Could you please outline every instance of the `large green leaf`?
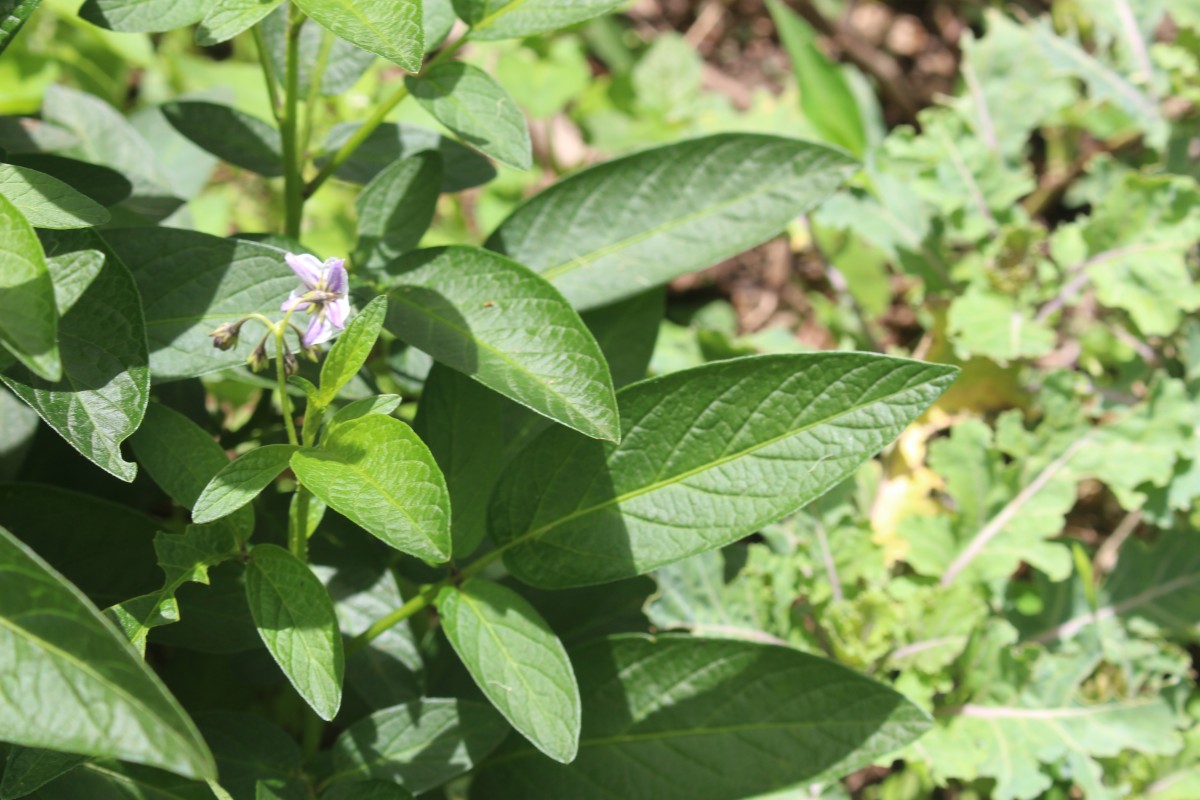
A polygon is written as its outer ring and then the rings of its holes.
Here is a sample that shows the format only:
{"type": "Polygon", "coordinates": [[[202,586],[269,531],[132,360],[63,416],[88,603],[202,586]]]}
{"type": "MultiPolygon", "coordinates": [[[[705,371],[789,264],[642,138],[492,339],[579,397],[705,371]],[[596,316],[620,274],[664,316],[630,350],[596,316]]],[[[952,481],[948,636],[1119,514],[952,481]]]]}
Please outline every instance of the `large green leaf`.
{"type": "Polygon", "coordinates": [[[477,578],[442,591],[436,603],[445,634],[481,690],[513,726],[546,755],[562,763],[570,763],[577,753],[580,725],[580,698],[571,663],[559,639],[529,602],[507,587],[477,578]]]}
{"type": "Polygon", "coordinates": [[[14,800],[29,795],[37,789],[89,760],[88,756],[38,748],[29,748],[13,746],[4,765],[3,779],[0,783],[0,800],[14,800]]]}
{"type": "Polygon", "coordinates": [[[280,133],[272,124],[222,104],[200,101],[177,101],[162,105],[162,112],[173,127],[188,139],[206,151],[230,163],[267,177],[276,177],[283,174],[282,146],[280,133]]]}
{"type": "Polygon", "coordinates": [[[540,414],[593,437],[615,439],[618,433],[615,401],[608,366],[591,333],[555,288],[521,265],[490,252],[473,247],[455,246],[415,252],[388,268],[389,330],[411,345],[540,414]]]}
{"type": "Polygon", "coordinates": [[[0,527],[0,709],[0,727],[6,740],[18,744],[150,764],[192,778],[216,778],[212,755],[187,715],[135,652],[79,591],[64,580],[32,551],[0,527]]]}
{"type": "MultiPolygon", "coordinates": [[[[63,371],[62,381],[49,382],[22,368],[13,368],[3,378],[4,382],[80,453],[121,480],[132,481],[137,471],[136,464],[123,460],[120,444],[140,426],[149,398],[149,373],[144,324],[138,290],[125,265],[111,252],[102,236],[91,229],[79,232],[55,234],[48,242],[48,251],[65,255],[98,248],[106,253],[104,265],[64,314],[60,308],[59,337],[63,371]]],[[[64,280],[69,281],[79,265],[75,258],[51,259],[49,267],[64,270],[64,280]]],[[[72,291],[63,295],[63,301],[71,300],[72,291]]]]}
{"type": "Polygon", "coordinates": [[[796,216],[812,209],[855,170],[851,159],[838,151],[803,141],[758,134],[722,134],[652,149],[592,167],[557,183],[519,207],[489,239],[486,245],[537,271],[554,283],[577,308],[588,308],[620,299],[742,252],[780,233],[796,216]]]}
{"type": "Polygon", "coordinates": [[[81,17],[99,26],[121,32],[163,32],[197,23],[204,15],[213,0],[86,0],[78,13],[81,17]]]}
{"type": "Polygon", "coordinates": [[[824,353],[746,357],[707,365],[635,384],[619,392],[623,435],[619,445],[587,439],[563,428],[543,433],[510,463],[493,495],[490,530],[512,574],[529,584],[550,588],[601,583],[640,574],[691,555],[724,546],[790,514],[831,488],[892,440],[951,383],[955,368],[863,353],[824,353]]]}
{"type": "Polygon", "coordinates": [[[481,703],[456,699],[427,698],[376,712],[348,727],[333,745],[334,771],[329,780],[336,783],[374,779],[395,781],[415,795],[430,790],[465,772],[481,761],[504,739],[510,728],[493,708],[481,703]]]}
{"type": "Polygon", "coordinates": [[[320,449],[304,448],[292,456],[292,468],[303,484],[328,505],[392,547],[430,561],[441,563],[449,560],[451,552],[449,500],[442,475],[426,446],[406,424],[388,416],[370,415],[339,424],[324,440],[320,449]]]}
{"type": "Polygon", "coordinates": [[[216,0],[204,16],[196,30],[196,43],[202,46],[211,46],[228,40],[253,26],[282,4],[283,0],[216,0]]]}
{"type": "Polygon", "coordinates": [[[109,761],[100,761],[85,764],[27,796],[29,800],[215,800],[226,800],[203,783],[183,778],[155,769],[109,761]]]}
{"type": "MultiPolygon", "coordinates": [[[[147,407],[143,424],[130,442],[138,461],[150,476],[176,504],[190,510],[214,476],[231,464],[224,450],[209,433],[187,417],[155,401],[147,407]]],[[[245,507],[228,520],[237,529],[248,535],[254,526],[253,508],[245,507]]]]}
{"type": "Polygon", "coordinates": [[[195,720],[211,749],[216,760],[222,786],[236,800],[253,800],[256,783],[261,780],[269,784],[284,800],[297,800],[306,796],[302,773],[303,757],[299,747],[291,737],[274,723],[257,714],[225,711],[210,711],[196,715],[195,720]]]}
{"type": "Polygon", "coordinates": [[[622,6],[624,0],[574,0],[568,3],[557,0],[454,0],[455,10],[463,20],[472,26],[472,38],[483,40],[519,38],[559,29],[603,15],[622,6]]]}
{"type": "Polygon", "coordinates": [[[224,239],[197,232],[164,228],[105,231],[104,237],[110,248],[132,272],[141,295],[150,352],[150,368],[156,380],[173,380],[200,375],[243,363],[264,332],[257,322],[247,322],[240,345],[228,351],[214,349],[209,333],[221,323],[236,321],[251,313],[275,313],[298,281],[283,261],[283,252],[272,247],[239,239],[224,239]]]}
{"type": "Polygon", "coordinates": [[[362,49],[386,58],[409,72],[419,72],[424,52],[423,32],[420,0],[298,0],[297,4],[301,10],[319,24],[335,34],[362,49]]]}
{"type": "Polygon", "coordinates": [[[383,325],[387,309],[387,299],[378,295],[350,320],[342,334],[332,346],[321,368],[318,402],[321,407],[326,407],[334,401],[338,393],[361,369],[375,344],[383,325]]]}
{"type": "Polygon", "coordinates": [[[396,161],[378,173],[356,198],[355,205],[358,215],[357,241],[353,261],[357,267],[367,270],[376,270],[403,254],[416,248],[433,218],[442,183],[441,157],[434,151],[425,151],[396,161]]]}
{"type": "Polygon", "coordinates": [[[497,81],[479,68],[460,62],[446,62],[418,77],[407,77],[406,83],[414,98],[436,119],[467,142],[487,154],[517,169],[528,170],[531,164],[532,156],[529,130],[520,107],[497,81]]]}
{"type": "MultiPolygon", "coordinates": [[[[359,48],[344,39],[337,37],[311,20],[304,19],[300,26],[298,51],[303,54],[310,53],[317,54],[328,45],[328,54],[325,60],[325,69],[319,80],[318,94],[329,97],[339,95],[350,89],[377,59],[375,54],[359,48]]],[[[286,76],[288,8],[284,5],[276,8],[261,22],[261,29],[276,76],[286,76]]],[[[307,97],[311,91],[313,74],[317,59],[301,57],[298,67],[298,89],[302,97],[307,97]]]]}
{"type": "Polygon", "coordinates": [[[193,508],[193,522],[205,523],[214,521],[230,514],[249,503],[287,468],[291,457],[298,449],[296,445],[274,444],[257,447],[224,466],[211,480],[197,499],[193,508]]]}
{"type": "Polygon", "coordinates": [[[253,547],[247,566],[245,582],[247,600],[262,640],[293,686],[322,719],[332,720],[341,705],[344,662],[342,639],[332,601],[325,587],[305,563],[288,551],[275,545],[261,544],[253,547]]]}
{"type": "Polygon", "coordinates": [[[44,153],[35,153],[16,155],[10,153],[6,160],[9,164],[34,170],[55,178],[104,207],[112,206],[128,198],[133,190],[132,183],[118,172],[110,168],[70,158],[44,153]]]}
{"type": "Polygon", "coordinates": [[[838,777],[912,741],[928,727],[928,718],[916,707],[889,688],[833,662],[787,648],[745,642],[705,640],[682,636],[647,637],[637,635],[612,637],[574,651],[584,711],[579,756],[567,767],[543,758],[527,744],[513,740],[484,765],[471,788],[472,797],[494,799],[566,796],[578,800],[620,797],[629,800],[735,800],[817,779],[838,777]]]}
{"type": "MultiPolygon", "coordinates": [[[[396,161],[423,152],[436,151],[441,159],[443,168],[441,190],[445,192],[454,192],[486,183],[496,177],[496,171],[486,157],[448,137],[429,129],[405,124],[384,123],[376,128],[334,174],[345,181],[365,184],[396,161]]],[[[323,145],[323,154],[315,161],[319,167],[358,129],[358,123],[344,123],[333,127],[323,145]]]]}
{"type": "Polygon", "coordinates": [[[46,380],[58,380],[63,372],[57,345],[58,322],[53,285],[42,248],[31,225],[17,208],[4,196],[0,194],[0,343],[30,369],[46,380]]]}
{"type": "Polygon", "coordinates": [[[33,227],[60,229],[87,227],[107,223],[111,217],[108,211],[95,201],[54,177],[26,167],[0,164],[0,191],[26,218],[33,227]]]}

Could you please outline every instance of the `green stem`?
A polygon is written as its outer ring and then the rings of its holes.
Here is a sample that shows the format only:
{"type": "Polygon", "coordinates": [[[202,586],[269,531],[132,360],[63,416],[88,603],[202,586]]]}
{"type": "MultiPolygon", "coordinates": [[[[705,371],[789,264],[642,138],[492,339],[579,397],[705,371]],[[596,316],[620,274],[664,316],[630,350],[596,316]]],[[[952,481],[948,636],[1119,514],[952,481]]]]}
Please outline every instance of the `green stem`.
{"type": "MultiPolygon", "coordinates": [[[[374,112],[364,121],[338,149],[312,180],[304,187],[303,194],[305,198],[309,197],[319,189],[333,174],[384,121],[388,114],[410,95],[405,81],[401,83],[394,92],[375,108],[374,112]]],[[[426,73],[432,68],[458,51],[468,40],[469,36],[469,32],[444,48],[421,69],[419,75],[426,73]]]]}
{"type": "Polygon", "coordinates": [[[310,83],[309,90],[305,103],[305,111],[299,139],[301,152],[307,152],[310,143],[316,106],[320,97],[321,80],[325,71],[334,41],[334,37],[330,32],[324,31],[316,60],[310,74],[310,83]]]}
{"type": "Polygon", "coordinates": [[[252,29],[254,39],[270,100],[272,114],[277,124],[281,124],[281,115],[280,100],[277,83],[274,73],[274,69],[270,59],[261,25],[255,25],[252,29]]]}
{"type": "Polygon", "coordinates": [[[289,2],[286,38],[286,71],[284,89],[284,109],[281,124],[281,133],[285,187],[285,235],[294,239],[299,239],[304,200],[301,155],[298,145],[299,54],[298,50],[300,31],[303,15],[289,2]]]}

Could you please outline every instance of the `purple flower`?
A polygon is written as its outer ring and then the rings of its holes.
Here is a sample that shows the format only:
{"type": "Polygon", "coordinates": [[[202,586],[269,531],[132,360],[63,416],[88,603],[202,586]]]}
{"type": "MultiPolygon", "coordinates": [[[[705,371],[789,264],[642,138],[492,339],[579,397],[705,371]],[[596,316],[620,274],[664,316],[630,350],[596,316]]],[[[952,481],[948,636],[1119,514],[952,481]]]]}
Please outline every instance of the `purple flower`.
{"type": "Polygon", "coordinates": [[[334,328],[344,329],[351,308],[347,299],[348,279],[343,259],[330,258],[323,263],[312,255],[286,253],[285,258],[288,265],[296,274],[303,284],[303,288],[294,290],[281,307],[283,311],[299,310],[308,313],[310,322],[302,338],[302,345],[307,348],[327,341],[332,335],[334,328]]]}

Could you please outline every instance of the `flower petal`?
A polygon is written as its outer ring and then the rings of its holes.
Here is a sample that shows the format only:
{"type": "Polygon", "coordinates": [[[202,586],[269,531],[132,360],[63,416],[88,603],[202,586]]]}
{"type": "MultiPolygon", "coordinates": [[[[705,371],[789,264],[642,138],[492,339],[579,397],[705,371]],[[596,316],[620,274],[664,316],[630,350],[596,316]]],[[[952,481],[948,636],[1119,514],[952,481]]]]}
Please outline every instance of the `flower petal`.
{"type": "Polygon", "coordinates": [[[333,293],[344,294],[348,291],[348,279],[346,270],[344,266],[344,259],[330,258],[325,261],[323,274],[326,290],[333,293]]]}
{"type": "Polygon", "coordinates": [[[308,326],[302,338],[302,344],[306,347],[310,347],[325,342],[332,336],[333,328],[328,321],[323,313],[318,313],[311,316],[308,326]]]}
{"type": "Polygon", "coordinates": [[[301,311],[306,311],[311,307],[311,303],[303,299],[305,292],[298,290],[293,290],[287,300],[285,300],[281,306],[281,311],[289,311],[293,309],[301,311]]]}
{"type": "Polygon", "coordinates": [[[325,308],[330,322],[333,326],[339,329],[344,329],[348,317],[350,313],[350,305],[347,298],[343,297],[326,304],[325,308]]]}
{"type": "Polygon", "coordinates": [[[285,260],[288,265],[309,290],[316,287],[321,277],[322,271],[322,264],[316,257],[310,254],[303,254],[297,255],[290,253],[285,253],[285,260]]]}

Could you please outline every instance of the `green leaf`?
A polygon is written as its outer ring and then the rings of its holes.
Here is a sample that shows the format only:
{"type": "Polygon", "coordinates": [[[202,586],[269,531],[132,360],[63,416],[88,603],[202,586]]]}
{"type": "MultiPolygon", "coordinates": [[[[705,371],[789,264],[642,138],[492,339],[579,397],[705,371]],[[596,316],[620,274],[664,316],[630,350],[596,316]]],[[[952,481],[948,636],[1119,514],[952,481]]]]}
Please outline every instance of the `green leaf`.
{"type": "Polygon", "coordinates": [[[498,82],[479,68],[460,62],[444,62],[423,75],[406,77],[406,84],[416,101],[435,118],[469,144],[500,161],[518,169],[528,170],[532,162],[531,142],[528,127],[521,109],[498,82]]]}
{"type": "Polygon", "coordinates": [[[787,648],[745,642],[705,640],[682,636],[647,637],[635,635],[608,638],[574,652],[584,710],[579,756],[568,768],[537,756],[537,750],[513,739],[479,772],[470,790],[474,798],[558,797],[588,800],[618,796],[632,800],[688,800],[698,797],[733,800],[800,783],[840,777],[913,740],[928,727],[928,718],[899,694],[836,663],[787,648]]]}
{"type": "Polygon", "coordinates": [[[721,134],[652,149],[592,167],[561,181],[523,204],[490,237],[486,246],[532,268],[554,283],[578,309],[589,308],[626,297],[745,251],[780,233],[793,218],[815,207],[852,173],[856,165],[845,155],[822,146],[796,140],[757,134],[721,134]]]}
{"type": "MultiPolygon", "coordinates": [[[[377,56],[335,36],[326,29],[307,19],[303,19],[300,27],[299,52],[318,54],[323,48],[328,47],[325,70],[320,77],[319,95],[329,97],[339,95],[349,90],[375,61],[377,56]]],[[[286,76],[288,10],[286,5],[277,7],[263,20],[261,25],[270,58],[277,76],[286,76]]],[[[298,88],[301,97],[307,97],[312,87],[313,71],[317,58],[301,58],[298,67],[298,88]]]]}
{"type": "Polygon", "coordinates": [[[280,132],[271,124],[226,105],[201,101],[177,101],[162,105],[161,109],[166,118],[177,131],[203,149],[230,163],[267,177],[276,177],[283,174],[282,146],[280,132]]]}
{"type": "Polygon", "coordinates": [[[623,5],[623,0],[576,0],[566,3],[555,0],[454,0],[454,7],[459,16],[472,27],[471,38],[483,41],[512,38],[521,38],[562,28],[600,16],[615,10],[623,5]]]}
{"type": "Polygon", "coordinates": [[[159,579],[152,544],[161,524],[127,506],[93,496],[50,486],[28,483],[0,484],[0,524],[26,543],[37,547],[39,555],[97,605],[103,607],[155,588],[159,579]]]}
{"type": "Polygon", "coordinates": [[[495,710],[485,704],[459,699],[426,698],[376,712],[348,727],[336,741],[332,750],[334,770],[329,782],[356,781],[370,779],[393,781],[414,794],[426,792],[471,769],[488,755],[507,735],[509,727],[495,710]]]}
{"type": "Polygon", "coordinates": [[[349,421],[373,414],[382,415],[390,415],[400,406],[402,399],[401,395],[386,394],[353,401],[337,411],[327,424],[327,431],[331,431],[336,426],[349,421]]]}
{"type": "Polygon", "coordinates": [[[412,800],[412,795],[404,789],[394,784],[381,781],[363,781],[359,782],[334,784],[327,792],[322,795],[322,800],[412,800]]]}
{"type": "Polygon", "coordinates": [[[844,148],[857,156],[862,156],[867,148],[867,136],[859,106],[844,75],[817,47],[816,34],[808,23],[779,0],[768,0],[767,7],[790,59],[800,90],[800,103],[806,117],[827,141],[844,148]]]}
{"type": "Polygon", "coordinates": [[[242,554],[241,533],[226,520],[215,524],[201,525],[189,525],[183,534],[158,533],[154,541],[154,548],[165,579],[160,590],[133,598],[105,610],[106,615],[117,624],[140,654],[144,651],[150,629],[180,621],[176,593],[189,581],[209,586],[209,569],[242,554]]]}
{"type": "Polygon", "coordinates": [[[360,48],[388,59],[406,71],[414,73],[420,70],[424,52],[423,31],[421,23],[421,6],[419,0],[298,0],[297,4],[302,11],[323,27],[360,48]]]}
{"type": "Polygon", "coordinates": [[[441,159],[435,151],[426,151],[394,162],[377,174],[356,198],[355,205],[358,215],[357,239],[353,263],[363,270],[378,270],[399,256],[416,248],[434,216],[442,182],[441,159]]]}
{"type": "Polygon", "coordinates": [[[6,151],[9,157],[21,154],[29,154],[66,149],[76,145],[80,142],[71,132],[54,124],[33,117],[15,116],[0,116],[0,147],[6,151]]]}
{"type": "Polygon", "coordinates": [[[577,754],[580,725],[580,693],[565,648],[531,604],[510,589],[488,581],[476,579],[442,590],[436,604],[446,636],[482,691],[517,730],[545,754],[562,763],[570,763],[577,754]]]}
{"type": "Polygon", "coordinates": [[[104,265],[105,255],[101,250],[82,249],[47,258],[47,263],[54,285],[56,307],[59,311],[60,316],[67,314],[99,275],[104,265]]]}
{"type": "Polygon", "coordinates": [[[209,333],[221,323],[237,321],[249,314],[276,310],[296,285],[296,277],[284,263],[282,250],[240,239],[224,239],[197,232],[164,228],[135,229],[107,231],[103,234],[110,250],[131,270],[141,295],[150,352],[150,368],[156,380],[175,380],[197,376],[243,363],[262,334],[248,322],[240,345],[225,352],[213,348],[209,333]]]}
{"type": "MultiPolygon", "coordinates": [[[[48,241],[49,252],[66,254],[99,247],[106,255],[102,269],[58,322],[63,374],[62,381],[50,382],[20,368],[10,370],[2,380],[29,405],[76,450],[103,469],[124,481],[133,481],[138,466],[123,459],[120,446],[140,425],[148,402],[150,380],[143,319],[138,290],[124,264],[112,254],[102,236],[93,230],[56,234],[48,241]]],[[[50,261],[50,266],[73,274],[77,264],[73,258],[50,261]]]]}
{"type": "Polygon", "coordinates": [[[442,475],[425,445],[407,425],[391,417],[371,415],[340,424],[329,433],[319,450],[306,447],[293,455],[291,465],[301,482],[328,505],[392,547],[432,562],[442,563],[448,560],[451,552],[449,500],[442,475]]]}
{"type": "Polygon", "coordinates": [[[212,522],[233,512],[249,503],[287,468],[291,457],[299,448],[293,445],[276,444],[257,447],[224,466],[207,485],[193,506],[193,522],[198,523],[212,522]]]}
{"type": "Polygon", "coordinates": [[[211,754],[191,721],[155,675],[85,597],[7,531],[0,528],[0,570],[6,575],[0,583],[0,652],[5,663],[0,670],[0,728],[10,743],[103,757],[112,757],[158,767],[192,778],[215,778],[216,771],[211,754]]]}
{"type": "Polygon", "coordinates": [[[305,563],[285,549],[270,544],[259,544],[251,550],[245,581],[247,601],[263,642],[296,690],[322,719],[332,720],[341,705],[344,662],[342,639],[332,601],[324,586],[305,563]]]}
{"type": "Polygon", "coordinates": [[[747,357],[709,364],[636,384],[619,392],[623,433],[620,445],[591,441],[562,428],[544,432],[508,465],[491,501],[491,532],[512,575],[536,587],[559,588],[612,581],[642,573],[701,552],[722,547],[792,513],[840,482],[901,432],[952,382],[956,368],[861,353],[821,353],[747,357]]]}
{"type": "Polygon", "coordinates": [[[294,740],[277,725],[257,714],[225,711],[210,711],[196,715],[196,723],[210,746],[216,761],[222,784],[235,799],[253,798],[257,781],[265,781],[275,789],[279,797],[293,800],[307,796],[302,777],[303,755],[294,740]]]}
{"type": "Polygon", "coordinates": [[[521,265],[479,248],[456,246],[416,252],[388,268],[388,296],[391,303],[386,327],[394,334],[433,357],[540,414],[592,437],[615,439],[617,435],[616,409],[608,367],[594,338],[576,314],[553,287],[521,265]]]}
{"type": "Polygon", "coordinates": [[[19,0],[9,3],[0,18],[0,55],[9,46],[23,25],[40,3],[40,0],[19,0]]]}
{"type": "Polygon", "coordinates": [[[204,16],[196,30],[196,43],[202,46],[211,46],[228,40],[250,28],[264,18],[283,2],[283,0],[216,0],[204,16]]]}
{"type": "MultiPolygon", "coordinates": [[[[155,402],[148,405],[143,423],[130,442],[139,463],[176,504],[188,509],[192,509],[210,481],[230,464],[228,456],[210,434],[183,415],[164,405],[155,402]]],[[[247,507],[227,522],[248,536],[255,526],[253,508],[247,507]]]]}
{"type": "Polygon", "coordinates": [[[377,296],[352,318],[331,348],[322,365],[318,398],[319,407],[328,407],[336,398],[338,393],[361,369],[377,340],[387,313],[387,297],[377,296]]]}
{"type": "Polygon", "coordinates": [[[107,223],[111,217],[105,208],[65,183],[49,175],[24,167],[0,164],[0,191],[26,218],[33,227],[64,229],[86,227],[107,223]]]}
{"type": "Polygon", "coordinates": [[[214,793],[203,783],[185,779],[159,770],[111,761],[103,761],[86,764],[49,784],[28,798],[34,800],[214,800],[214,793]]]}
{"type": "Polygon", "coordinates": [[[163,32],[194,24],[202,18],[207,10],[211,0],[86,0],[79,11],[79,16],[95,25],[115,31],[126,32],[163,32]]]}
{"type": "Polygon", "coordinates": [[[7,157],[8,164],[35,170],[57,179],[99,204],[106,207],[115,205],[128,198],[133,190],[131,182],[115,170],[88,162],[43,153],[11,155],[7,157]]]}
{"type": "Polygon", "coordinates": [[[41,245],[28,221],[6,197],[0,196],[0,343],[38,376],[48,380],[58,380],[63,373],[57,344],[58,320],[54,299],[54,290],[41,245]]]}
{"type": "MultiPolygon", "coordinates": [[[[385,123],[378,126],[334,174],[345,181],[365,184],[396,161],[422,152],[437,151],[443,166],[441,190],[445,192],[455,192],[490,182],[496,175],[496,171],[487,158],[447,136],[443,136],[430,129],[404,124],[385,123]]],[[[358,128],[358,123],[344,123],[334,127],[322,147],[323,155],[317,158],[316,164],[321,167],[329,158],[358,128]]]]}
{"type": "Polygon", "coordinates": [[[30,794],[46,784],[87,761],[88,756],[38,748],[26,748],[14,745],[4,765],[3,779],[0,783],[0,800],[15,800],[30,794]]]}

